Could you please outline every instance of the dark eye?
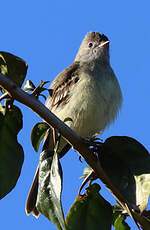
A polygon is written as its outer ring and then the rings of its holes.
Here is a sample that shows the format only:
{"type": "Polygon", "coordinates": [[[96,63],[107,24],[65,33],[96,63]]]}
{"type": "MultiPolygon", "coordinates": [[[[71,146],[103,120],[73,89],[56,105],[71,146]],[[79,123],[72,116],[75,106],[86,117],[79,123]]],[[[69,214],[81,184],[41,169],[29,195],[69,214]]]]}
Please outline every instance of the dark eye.
{"type": "Polygon", "coordinates": [[[89,49],[90,48],[94,45],[93,44],[91,41],[88,45],[89,49]]]}

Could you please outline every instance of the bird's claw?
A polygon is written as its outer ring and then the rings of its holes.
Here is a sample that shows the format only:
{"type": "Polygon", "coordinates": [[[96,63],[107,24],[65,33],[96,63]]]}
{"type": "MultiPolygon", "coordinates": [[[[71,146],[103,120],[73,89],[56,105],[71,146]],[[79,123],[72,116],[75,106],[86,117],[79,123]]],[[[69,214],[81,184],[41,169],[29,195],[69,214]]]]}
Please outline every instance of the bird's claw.
{"type": "Polygon", "coordinates": [[[89,138],[85,138],[83,139],[84,141],[89,147],[90,148],[94,150],[94,152],[97,152],[102,145],[102,142],[98,141],[102,139],[99,138],[96,138],[96,136],[93,136],[89,138]]]}

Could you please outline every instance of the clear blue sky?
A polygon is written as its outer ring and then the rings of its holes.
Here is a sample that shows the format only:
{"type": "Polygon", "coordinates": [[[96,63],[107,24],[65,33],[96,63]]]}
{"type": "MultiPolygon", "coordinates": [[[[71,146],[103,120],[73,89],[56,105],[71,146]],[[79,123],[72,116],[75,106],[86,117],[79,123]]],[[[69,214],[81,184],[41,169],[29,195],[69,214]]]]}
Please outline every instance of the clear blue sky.
{"type": "MultiPolygon", "coordinates": [[[[39,84],[40,80],[52,80],[58,73],[71,64],[79,47],[81,41],[87,32],[92,31],[98,31],[106,34],[111,41],[110,46],[111,64],[119,80],[123,93],[124,101],[122,110],[118,119],[109,129],[105,131],[102,137],[104,139],[113,135],[125,135],[133,137],[143,143],[146,148],[150,148],[149,128],[150,108],[150,14],[149,12],[150,6],[149,0],[142,1],[134,0],[119,1],[97,0],[93,1],[69,0],[63,1],[35,0],[18,1],[20,0],[7,0],[1,1],[0,24],[1,31],[0,42],[0,50],[10,52],[24,59],[29,64],[27,78],[32,80],[35,84],[39,84]]],[[[57,229],[46,218],[41,216],[38,220],[31,216],[27,217],[24,208],[27,195],[31,184],[38,160],[39,154],[34,152],[30,142],[30,132],[34,124],[41,120],[33,112],[17,103],[22,109],[24,117],[24,127],[19,136],[19,141],[23,146],[25,154],[25,159],[21,175],[17,184],[13,191],[0,201],[0,219],[2,229],[37,229],[35,230],[44,229],[57,229]]],[[[65,214],[68,212],[69,208],[76,197],[81,182],[79,179],[85,165],[79,162],[77,153],[71,151],[62,161],[64,176],[63,203],[65,214]]],[[[108,192],[105,192],[111,201],[112,199],[108,192]]],[[[134,230],[136,225],[132,225],[134,230]]]]}

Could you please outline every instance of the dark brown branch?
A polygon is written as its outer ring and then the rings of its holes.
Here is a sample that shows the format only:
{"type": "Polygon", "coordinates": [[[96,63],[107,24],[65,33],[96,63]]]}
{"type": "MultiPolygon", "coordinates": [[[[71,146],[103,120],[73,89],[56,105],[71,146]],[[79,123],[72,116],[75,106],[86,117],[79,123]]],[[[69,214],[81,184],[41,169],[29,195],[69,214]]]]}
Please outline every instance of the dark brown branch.
{"type": "Polygon", "coordinates": [[[142,221],[143,217],[137,214],[136,215],[132,212],[131,208],[127,207],[127,201],[113,185],[103,170],[96,156],[94,155],[92,150],[91,150],[86,142],[72,130],[63,122],[59,119],[48,109],[38,100],[33,96],[28,94],[21,89],[12,81],[5,76],[0,73],[0,85],[8,91],[13,98],[14,99],[25,105],[32,110],[39,116],[46,121],[49,125],[58,130],[67,141],[72,145],[74,149],[76,149],[85,160],[92,168],[95,172],[96,174],[106,186],[114,196],[124,209],[126,209],[129,215],[130,215],[128,208],[130,209],[130,211],[135,218],[139,223],[145,230],[149,230],[148,224],[146,220],[142,221]]]}

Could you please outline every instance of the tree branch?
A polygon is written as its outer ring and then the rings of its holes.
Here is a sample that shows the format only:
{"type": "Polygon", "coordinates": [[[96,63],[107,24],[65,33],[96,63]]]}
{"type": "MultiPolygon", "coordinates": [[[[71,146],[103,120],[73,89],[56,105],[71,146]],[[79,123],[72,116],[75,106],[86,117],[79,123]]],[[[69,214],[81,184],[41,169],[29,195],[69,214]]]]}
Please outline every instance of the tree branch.
{"type": "Polygon", "coordinates": [[[103,170],[97,158],[93,153],[93,152],[85,142],[83,138],[82,138],[78,135],[72,130],[63,122],[59,119],[46,107],[37,99],[33,96],[28,94],[21,89],[12,81],[5,76],[0,73],[0,85],[7,90],[12,97],[14,99],[18,101],[26,106],[32,110],[39,116],[44,120],[51,126],[59,131],[64,138],[72,145],[74,149],[78,151],[80,154],[85,160],[92,168],[100,179],[110,191],[125,210],[127,210],[128,214],[136,220],[138,220],[139,224],[146,230],[149,230],[147,220],[145,224],[145,217],[143,222],[142,220],[142,216],[141,216],[136,213],[136,215],[132,212],[131,208],[127,205],[128,203],[124,197],[120,193],[112,183],[103,170]]]}

